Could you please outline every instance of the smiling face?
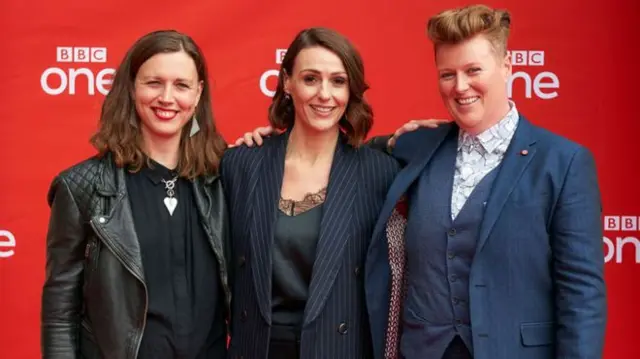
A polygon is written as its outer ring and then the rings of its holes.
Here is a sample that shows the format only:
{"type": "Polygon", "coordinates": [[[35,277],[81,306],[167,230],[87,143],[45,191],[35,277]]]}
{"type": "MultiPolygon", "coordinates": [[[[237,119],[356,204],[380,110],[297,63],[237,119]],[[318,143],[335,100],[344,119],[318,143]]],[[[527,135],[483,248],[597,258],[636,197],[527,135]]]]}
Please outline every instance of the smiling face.
{"type": "Polygon", "coordinates": [[[134,95],[136,110],[142,124],[141,129],[143,138],[153,137],[168,138],[179,137],[183,128],[192,117],[201,95],[202,89],[202,82],[198,78],[196,67],[192,58],[184,50],[179,52],[163,53],[156,54],[143,63],[136,74],[134,95]]]}
{"type": "Polygon", "coordinates": [[[290,95],[295,109],[295,122],[297,126],[302,126],[315,132],[321,132],[338,129],[340,120],[343,116],[349,101],[349,80],[344,65],[339,57],[328,49],[318,46],[302,49],[296,57],[290,76],[286,76],[284,84],[285,92],[290,95]]]}
{"type": "Polygon", "coordinates": [[[441,97],[450,114],[460,127],[472,134],[478,134],[489,128],[499,121],[505,115],[509,108],[508,100],[507,83],[512,71],[510,57],[498,55],[489,40],[484,35],[477,35],[460,43],[454,44],[441,44],[436,49],[436,65],[439,75],[439,89],[441,97]]]}

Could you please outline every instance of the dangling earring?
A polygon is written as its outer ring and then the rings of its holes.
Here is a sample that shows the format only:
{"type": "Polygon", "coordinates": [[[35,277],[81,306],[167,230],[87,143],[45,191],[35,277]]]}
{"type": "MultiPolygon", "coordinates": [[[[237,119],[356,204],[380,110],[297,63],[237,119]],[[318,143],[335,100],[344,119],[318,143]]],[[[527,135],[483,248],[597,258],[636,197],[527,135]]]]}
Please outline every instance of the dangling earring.
{"type": "Polygon", "coordinates": [[[194,114],[192,118],[192,123],[189,136],[192,137],[200,131],[200,129],[195,113],[194,114]]]}
{"type": "Polygon", "coordinates": [[[285,96],[284,97],[286,101],[292,100],[291,99],[291,98],[289,94],[290,93],[285,93],[285,96]]]}
{"type": "Polygon", "coordinates": [[[137,121],[137,116],[135,115],[131,116],[130,115],[129,122],[132,127],[137,129],[138,128],[137,121]]]}

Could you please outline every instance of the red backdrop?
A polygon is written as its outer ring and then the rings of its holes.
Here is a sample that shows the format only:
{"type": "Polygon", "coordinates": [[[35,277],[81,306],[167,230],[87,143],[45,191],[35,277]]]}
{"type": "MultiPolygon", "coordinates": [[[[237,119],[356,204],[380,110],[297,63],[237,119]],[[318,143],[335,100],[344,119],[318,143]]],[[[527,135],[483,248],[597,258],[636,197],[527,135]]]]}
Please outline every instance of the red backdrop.
{"type": "MultiPolygon", "coordinates": [[[[387,0],[327,0],[321,1],[281,0],[276,2],[204,0],[181,2],[159,0],[141,5],[134,1],[110,0],[100,2],[4,0],[0,17],[0,32],[4,35],[0,80],[0,358],[37,358],[39,354],[39,305],[44,272],[45,237],[49,212],[45,198],[49,183],[57,172],[93,154],[87,140],[95,128],[104,91],[108,90],[112,72],[132,42],[144,33],[161,28],[174,28],[192,35],[206,52],[213,84],[213,100],[218,127],[230,142],[245,131],[266,123],[266,111],[274,85],[278,54],[302,28],[321,25],[334,28],[351,38],[364,56],[370,89],[368,96],[377,116],[373,134],[388,133],[409,119],[447,116],[437,94],[432,49],[424,33],[427,18],[445,8],[469,4],[465,1],[387,0]]],[[[635,60],[636,22],[640,9],[638,0],[564,2],[554,0],[530,1],[487,1],[488,5],[508,8],[512,12],[513,28],[509,47],[516,61],[511,93],[519,108],[530,120],[589,147],[596,157],[604,205],[605,253],[609,306],[606,358],[640,358],[633,333],[640,316],[636,307],[640,294],[634,289],[640,269],[640,233],[638,229],[640,190],[635,179],[638,125],[635,113],[635,90],[639,78],[635,60]]]]}

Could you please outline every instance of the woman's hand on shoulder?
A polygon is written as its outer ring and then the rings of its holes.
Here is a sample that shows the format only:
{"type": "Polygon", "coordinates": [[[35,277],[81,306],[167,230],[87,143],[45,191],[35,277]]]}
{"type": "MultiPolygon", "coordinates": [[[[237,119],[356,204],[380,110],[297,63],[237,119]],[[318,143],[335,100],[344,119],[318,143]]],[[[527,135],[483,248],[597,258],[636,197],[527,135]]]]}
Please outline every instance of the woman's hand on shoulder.
{"type": "Polygon", "coordinates": [[[279,133],[271,126],[265,126],[263,127],[258,127],[251,132],[246,132],[243,136],[238,138],[234,143],[229,145],[230,148],[236,147],[244,144],[249,147],[252,147],[254,144],[260,147],[263,143],[263,138],[269,137],[270,135],[279,133]]]}
{"type": "Polygon", "coordinates": [[[406,133],[411,132],[423,127],[430,128],[437,128],[441,124],[452,122],[448,119],[421,119],[419,120],[412,120],[404,124],[394,132],[394,133],[389,139],[387,143],[388,148],[393,148],[398,138],[402,135],[406,133]]]}

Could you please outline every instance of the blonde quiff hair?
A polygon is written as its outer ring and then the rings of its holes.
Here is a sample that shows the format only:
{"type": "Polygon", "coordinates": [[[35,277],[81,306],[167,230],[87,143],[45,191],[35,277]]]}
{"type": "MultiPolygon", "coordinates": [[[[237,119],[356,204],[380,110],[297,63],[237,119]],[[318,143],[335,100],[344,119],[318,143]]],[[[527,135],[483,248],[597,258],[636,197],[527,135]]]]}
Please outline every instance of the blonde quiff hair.
{"type": "Polygon", "coordinates": [[[439,45],[447,44],[452,45],[457,44],[467,40],[477,35],[484,35],[490,42],[497,56],[505,56],[507,53],[507,42],[510,31],[511,16],[507,10],[495,10],[485,5],[478,4],[456,9],[452,9],[444,11],[430,18],[427,27],[427,33],[429,38],[433,43],[436,50],[439,45]]]}

